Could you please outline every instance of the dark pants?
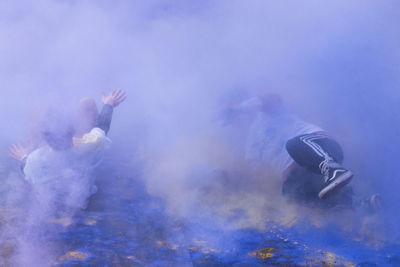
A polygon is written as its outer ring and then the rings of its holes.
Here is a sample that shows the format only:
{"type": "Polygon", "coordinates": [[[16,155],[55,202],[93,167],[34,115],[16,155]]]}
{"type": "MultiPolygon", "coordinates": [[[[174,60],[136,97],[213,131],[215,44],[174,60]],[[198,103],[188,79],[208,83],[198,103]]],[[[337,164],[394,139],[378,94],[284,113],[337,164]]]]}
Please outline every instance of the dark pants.
{"type": "MultiPolygon", "coordinates": [[[[288,198],[297,202],[321,202],[317,194],[324,188],[325,182],[319,166],[323,161],[328,160],[341,164],[344,158],[342,149],[338,143],[327,135],[319,134],[308,134],[295,137],[286,142],[286,149],[295,162],[294,166],[289,173],[283,185],[282,192],[288,198]]],[[[340,204],[351,205],[352,199],[352,192],[351,187],[347,186],[336,195],[329,198],[329,200],[324,200],[324,205],[330,205],[334,206],[340,202],[340,204]]]]}
{"type": "Polygon", "coordinates": [[[289,154],[296,163],[305,168],[317,174],[322,174],[319,167],[322,162],[326,160],[331,160],[341,164],[343,161],[343,152],[339,144],[334,140],[328,136],[323,134],[306,134],[297,136],[287,141],[286,148],[289,154]]]}

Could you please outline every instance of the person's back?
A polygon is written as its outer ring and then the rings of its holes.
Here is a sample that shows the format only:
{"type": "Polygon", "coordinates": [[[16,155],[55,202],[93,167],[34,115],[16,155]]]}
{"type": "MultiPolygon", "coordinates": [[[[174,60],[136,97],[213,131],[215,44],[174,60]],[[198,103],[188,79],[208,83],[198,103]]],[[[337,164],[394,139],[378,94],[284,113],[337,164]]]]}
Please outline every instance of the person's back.
{"type": "MultiPolygon", "coordinates": [[[[246,144],[246,152],[245,157],[247,161],[260,162],[276,169],[281,174],[294,162],[288,153],[286,147],[286,141],[298,135],[324,131],[319,127],[306,122],[289,112],[287,108],[281,103],[279,99],[271,100],[266,107],[262,102],[262,98],[255,97],[247,101],[251,102],[251,112],[256,113],[253,121],[248,132],[246,144]]],[[[250,108],[247,103],[247,110],[250,108]]]]}

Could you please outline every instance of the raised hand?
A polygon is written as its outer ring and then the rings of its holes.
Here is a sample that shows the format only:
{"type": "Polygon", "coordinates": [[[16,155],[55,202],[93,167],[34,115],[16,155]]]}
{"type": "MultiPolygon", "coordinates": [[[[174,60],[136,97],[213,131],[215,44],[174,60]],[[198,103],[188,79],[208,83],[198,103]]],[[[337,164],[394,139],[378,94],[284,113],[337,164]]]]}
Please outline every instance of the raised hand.
{"type": "Polygon", "coordinates": [[[113,90],[110,95],[105,95],[103,91],[102,96],[102,102],[105,104],[111,105],[112,107],[116,107],[126,99],[126,94],[124,91],[120,90],[113,90]]]}
{"type": "Polygon", "coordinates": [[[23,146],[18,142],[9,147],[9,156],[13,158],[18,161],[23,161],[24,157],[28,155],[29,151],[26,147],[23,146]]]}

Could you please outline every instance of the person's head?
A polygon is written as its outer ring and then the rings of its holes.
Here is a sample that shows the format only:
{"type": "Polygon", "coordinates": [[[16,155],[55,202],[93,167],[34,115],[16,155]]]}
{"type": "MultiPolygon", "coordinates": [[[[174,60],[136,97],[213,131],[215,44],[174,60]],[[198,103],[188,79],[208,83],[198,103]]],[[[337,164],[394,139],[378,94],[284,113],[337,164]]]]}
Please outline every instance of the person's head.
{"type": "Polygon", "coordinates": [[[91,98],[85,97],[80,100],[78,108],[76,122],[75,121],[76,134],[81,135],[90,131],[96,124],[99,114],[99,113],[95,100],[91,98]]]}
{"type": "Polygon", "coordinates": [[[63,114],[58,111],[52,110],[47,112],[41,124],[41,133],[42,137],[51,148],[58,151],[62,150],[66,150],[72,147],[73,143],[72,142],[72,138],[74,134],[74,128],[69,117],[63,114]]]}
{"type": "Polygon", "coordinates": [[[261,108],[263,112],[269,113],[273,113],[278,111],[281,109],[283,102],[281,96],[275,93],[269,93],[265,94],[259,95],[260,100],[261,98],[262,104],[261,108]]]}

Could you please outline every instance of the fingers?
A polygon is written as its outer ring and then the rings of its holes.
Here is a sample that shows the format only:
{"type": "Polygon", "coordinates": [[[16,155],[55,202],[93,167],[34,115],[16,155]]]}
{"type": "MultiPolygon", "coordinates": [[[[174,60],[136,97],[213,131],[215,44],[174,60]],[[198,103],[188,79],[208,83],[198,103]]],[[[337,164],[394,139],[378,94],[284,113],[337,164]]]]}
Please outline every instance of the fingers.
{"type": "Polygon", "coordinates": [[[124,100],[128,97],[125,95],[119,100],[119,103],[122,103],[124,101],[126,101],[124,100]]]}
{"type": "Polygon", "coordinates": [[[12,158],[18,160],[20,160],[19,156],[16,154],[12,152],[8,152],[10,153],[8,155],[12,158]]]}
{"type": "Polygon", "coordinates": [[[15,154],[9,153],[9,156],[14,159],[17,160],[19,160],[15,154]]]}
{"type": "Polygon", "coordinates": [[[116,97],[117,97],[121,94],[122,90],[120,89],[112,91],[111,96],[115,98],[116,97]]]}
{"type": "Polygon", "coordinates": [[[112,96],[115,98],[119,98],[122,93],[123,95],[123,91],[120,89],[116,90],[115,89],[112,93],[112,96]]]}
{"type": "Polygon", "coordinates": [[[125,92],[121,92],[116,98],[117,101],[121,102],[125,100],[126,98],[126,93],[125,92]]]}
{"type": "Polygon", "coordinates": [[[125,93],[122,93],[119,97],[115,99],[116,101],[115,100],[116,105],[118,105],[124,101],[125,101],[125,100],[127,97],[125,93]]]}
{"type": "Polygon", "coordinates": [[[18,151],[18,148],[16,144],[14,144],[10,146],[9,149],[10,152],[15,153],[18,151]]]}
{"type": "Polygon", "coordinates": [[[13,158],[17,157],[16,156],[14,151],[9,150],[9,151],[8,155],[13,158]]]}
{"type": "Polygon", "coordinates": [[[103,91],[102,93],[102,97],[103,103],[106,103],[111,105],[114,107],[118,106],[121,103],[127,98],[126,94],[127,93],[120,89],[116,90],[114,90],[108,95],[106,96],[103,91]]]}
{"type": "Polygon", "coordinates": [[[20,142],[16,142],[16,143],[11,145],[9,148],[9,156],[19,161],[23,160],[22,159],[28,152],[27,148],[24,147],[20,142]]]}
{"type": "Polygon", "coordinates": [[[24,151],[25,150],[23,146],[22,146],[20,142],[18,142],[12,145],[13,151],[15,151],[17,153],[21,151],[24,151]]]}
{"type": "Polygon", "coordinates": [[[19,149],[17,144],[14,144],[10,146],[9,149],[9,156],[13,158],[13,159],[20,160],[19,155],[19,149]]]}
{"type": "MultiPolygon", "coordinates": [[[[118,98],[122,96],[123,95],[125,95],[125,92],[123,90],[119,89],[118,90],[114,90],[110,93],[109,97],[110,96],[114,98],[118,98]]],[[[102,96],[105,96],[104,92],[102,92],[102,96]]]]}
{"type": "Polygon", "coordinates": [[[127,97],[125,92],[120,89],[116,90],[114,90],[111,94],[112,100],[113,98],[113,106],[115,107],[117,106],[125,100],[126,98],[127,97]]]}

